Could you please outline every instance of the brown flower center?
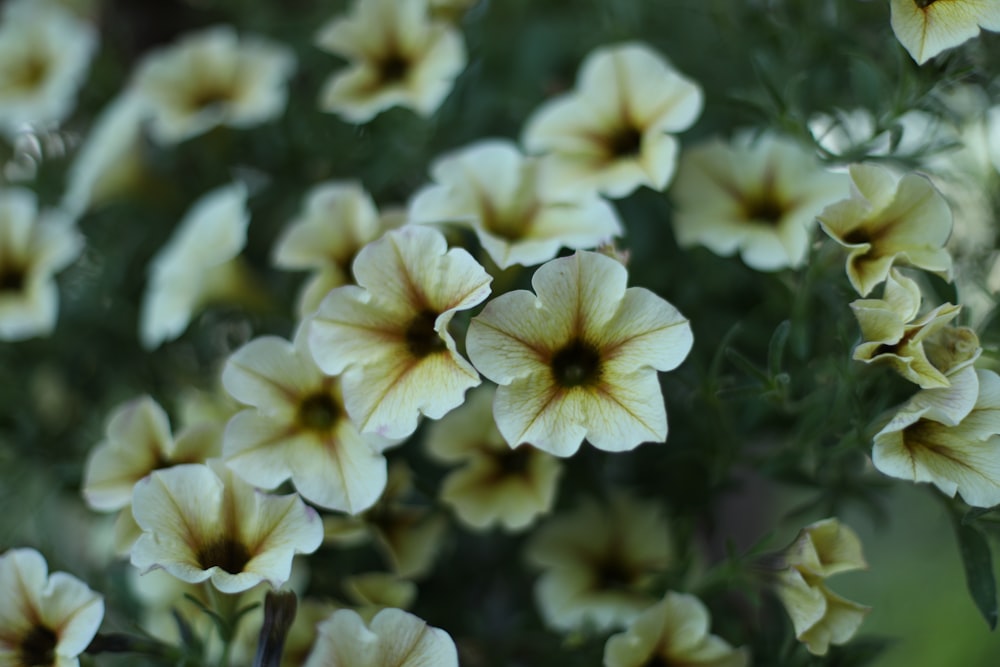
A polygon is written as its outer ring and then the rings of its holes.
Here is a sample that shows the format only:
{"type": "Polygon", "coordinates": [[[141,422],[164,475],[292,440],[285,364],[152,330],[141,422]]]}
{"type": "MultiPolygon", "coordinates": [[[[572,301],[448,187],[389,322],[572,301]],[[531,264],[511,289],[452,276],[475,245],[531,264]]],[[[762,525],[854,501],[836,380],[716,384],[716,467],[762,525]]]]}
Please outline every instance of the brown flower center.
{"type": "Polygon", "coordinates": [[[226,537],[222,537],[201,547],[197,553],[198,565],[205,569],[213,567],[218,567],[230,574],[237,574],[243,571],[246,565],[251,559],[251,554],[243,543],[234,539],[226,537]]]}
{"type": "Polygon", "coordinates": [[[206,85],[194,91],[188,100],[188,104],[192,110],[196,111],[219,105],[223,105],[231,103],[233,99],[233,94],[231,90],[222,85],[206,85]]]}
{"type": "Polygon", "coordinates": [[[611,155],[616,158],[624,158],[633,157],[639,155],[641,151],[642,139],[642,134],[637,128],[630,126],[626,126],[621,128],[610,137],[608,143],[608,147],[611,155]]]}
{"type": "Polygon", "coordinates": [[[417,314],[411,321],[405,332],[405,338],[408,349],[416,358],[423,358],[429,355],[445,351],[446,343],[435,329],[435,323],[439,313],[426,309],[417,314]]]}
{"type": "Polygon", "coordinates": [[[664,657],[658,654],[654,654],[647,662],[643,663],[642,667],[673,667],[671,663],[667,661],[664,657]]]}
{"type": "Polygon", "coordinates": [[[598,590],[628,590],[634,587],[636,579],[635,573],[628,568],[619,558],[610,555],[598,564],[596,571],[596,586],[598,590]]]}
{"type": "Polygon", "coordinates": [[[574,339],[555,354],[551,361],[551,367],[554,378],[558,385],[567,388],[594,384],[601,376],[601,361],[599,351],[593,346],[578,339],[574,339]]]}
{"type": "Polygon", "coordinates": [[[31,91],[36,89],[44,82],[48,75],[50,67],[49,61],[40,54],[33,54],[21,63],[15,63],[8,71],[5,88],[24,91],[31,91]]]}
{"type": "Polygon", "coordinates": [[[783,204],[772,195],[766,194],[747,199],[743,204],[745,219],[749,221],[760,222],[773,226],[779,224],[786,212],[783,204]]]}
{"type": "Polygon", "coordinates": [[[378,73],[380,81],[385,84],[402,82],[406,78],[410,69],[410,61],[399,53],[393,53],[377,62],[378,73]]]}
{"type": "Polygon", "coordinates": [[[914,0],[915,5],[919,8],[922,9],[926,8],[938,1],[936,0],[914,0]]]}
{"type": "Polygon", "coordinates": [[[23,271],[15,267],[0,267],[0,292],[18,292],[23,291],[25,280],[25,276],[23,271]]]}
{"type": "Polygon", "coordinates": [[[27,667],[46,666],[52,665],[55,661],[55,650],[58,640],[56,633],[44,625],[34,625],[21,642],[18,659],[18,663],[27,667]]]}
{"type": "Polygon", "coordinates": [[[507,477],[521,476],[526,474],[529,470],[534,453],[534,448],[529,445],[525,444],[512,449],[509,449],[502,452],[498,452],[495,459],[500,476],[507,477]]]}
{"type": "Polygon", "coordinates": [[[320,391],[307,396],[299,403],[297,414],[298,422],[303,428],[311,431],[326,432],[332,429],[337,423],[342,415],[340,407],[331,395],[327,392],[320,391]]]}

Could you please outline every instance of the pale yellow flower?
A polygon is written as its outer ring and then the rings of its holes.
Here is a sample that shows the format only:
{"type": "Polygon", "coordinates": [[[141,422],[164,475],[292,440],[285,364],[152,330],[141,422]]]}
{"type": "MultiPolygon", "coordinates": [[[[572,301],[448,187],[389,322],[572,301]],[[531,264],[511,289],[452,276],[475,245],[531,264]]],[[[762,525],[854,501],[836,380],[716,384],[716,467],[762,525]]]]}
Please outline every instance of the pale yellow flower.
{"type": "Polygon", "coordinates": [[[535,587],[535,595],[542,617],[549,626],[560,630],[569,630],[590,625],[600,630],[623,627],[634,620],[656,600],[649,592],[649,583],[672,563],[673,553],[669,527],[658,504],[615,494],[606,506],[589,499],[570,514],[555,516],[537,530],[528,545],[527,558],[532,565],[544,570],[535,587]]]}
{"type": "Polygon", "coordinates": [[[560,193],[596,191],[613,198],[624,197],[643,184],[659,191],[665,188],[674,173],[678,143],[673,135],[690,127],[701,113],[703,102],[702,88],[673,68],[659,53],[642,43],[626,43],[598,48],[590,53],[581,66],[574,91],[544,103],[527,121],[522,142],[530,152],[547,154],[542,163],[543,189],[560,193]]]}
{"type": "Polygon", "coordinates": [[[175,43],[152,52],[140,63],[134,82],[134,88],[143,101],[151,120],[150,129],[152,136],[161,143],[172,144],[200,135],[220,125],[246,129],[275,118],[283,112],[287,95],[287,82],[295,68],[295,57],[289,48],[256,36],[238,36],[233,26],[221,25],[184,35],[175,43]]]}
{"type": "Polygon", "coordinates": [[[132,548],[131,563],[144,571],[160,567],[184,582],[197,583],[209,580],[220,592],[233,593],[245,591],[265,580],[277,588],[289,579],[294,553],[311,553],[319,547],[323,537],[322,523],[315,510],[305,505],[297,495],[275,496],[261,493],[220,465],[185,464],[154,472],[139,482],[133,492],[133,516],[144,532],[132,548]]]}
{"type": "Polygon", "coordinates": [[[745,263],[756,270],[768,271],[801,266],[806,259],[817,215],[824,207],[842,196],[847,187],[846,177],[826,170],[812,153],[790,139],[769,133],[758,136],[744,131],[727,144],[717,139],[682,153],[676,181],[670,189],[677,208],[673,218],[674,230],[680,246],[702,245],[718,255],[729,256],[738,252],[745,263]]]}
{"type": "Polygon", "coordinates": [[[345,578],[342,586],[355,611],[367,622],[384,609],[388,608],[407,609],[413,604],[417,595],[417,585],[411,581],[392,574],[381,572],[369,572],[345,578]]]}
{"type": "Polygon", "coordinates": [[[917,63],[922,64],[943,51],[959,45],[977,36],[981,28],[992,31],[1000,31],[1000,5],[994,0],[890,0],[891,24],[896,37],[917,63]]]}
{"type": "Polygon", "coordinates": [[[599,253],[579,251],[572,256],[553,260],[538,268],[531,281],[537,295],[522,290],[506,293],[490,301],[470,325],[466,343],[471,360],[484,375],[500,385],[493,407],[497,425],[509,445],[527,443],[560,457],[575,453],[585,437],[596,447],[607,451],[627,451],[646,441],[665,442],[667,434],[666,410],[656,371],[672,370],[684,360],[694,342],[689,323],[673,306],[649,290],[637,287],[627,288],[627,271],[619,262],[599,253]]]}
{"type": "Polygon", "coordinates": [[[723,639],[709,632],[710,620],[708,609],[697,597],[670,591],[661,601],[644,611],[628,628],[626,632],[614,635],[606,641],[604,653],[603,667],[644,667],[655,665],[666,667],[745,667],[749,664],[749,655],[745,649],[735,649],[723,639]]]}
{"type": "Polygon", "coordinates": [[[493,387],[480,387],[472,391],[463,405],[428,428],[424,440],[432,456],[441,462],[465,464],[445,477],[440,490],[441,500],[452,508],[465,525],[481,530],[497,525],[511,531],[522,530],[531,525],[540,515],[548,512],[554,504],[562,468],[558,459],[527,444],[512,448],[504,441],[492,418],[492,407],[495,391],[493,387]]]}
{"type": "Polygon", "coordinates": [[[850,166],[851,190],[850,197],[825,208],[818,217],[822,229],[833,239],[848,249],[847,274],[852,285],[861,296],[867,296],[875,286],[886,280],[891,267],[896,264],[915,266],[950,279],[952,267],[951,257],[944,247],[952,231],[952,215],[947,202],[926,177],[914,173],[906,174],[899,180],[888,168],[859,164],[850,166]]]}
{"type": "Polygon", "coordinates": [[[79,667],[78,657],[92,641],[103,619],[104,605],[102,597],[87,587],[83,582],[64,572],[49,573],[45,558],[34,549],[11,549],[0,556],[0,665],[7,667],[79,667]]]}
{"type": "Polygon", "coordinates": [[[375,436],[363,437],[344,411],[339,378],[322,374],[306,348],[306,327],[300,327],[293,343],[271,336],[256,338],[233,353],[226,364],[221,378],[226,389],[234,398],[252,407],[234,416],[226,426],[223,445],[225,461],[238,475],[256,486],[271,489],[290,479],[299,493],[312,504],[355,514],[368,508],[376,501],[386,485],[387,473],[386,462],[380,451],[390,443],[375,436]]]}
{"type": "Polygon", "coordinates": [[[347,68],[329,78],[320,94],[319,105],[322,110],[337,113],[350,122],[364,122],[390,107],[405,106],[426,117],[433,114],[451,90],[454,80],[465,67],[466,55],[461,33],[449,23],[432,19],[428,12],[427,0],[355,0],[350,16],[337,18],[321,29],[316,41],[320,48],[343,57],[350,62],[347,68]]]}
{"type": "Polygon", "coordinates": [[[463,402],[465,391],[481,382],[478,373],[457,351],[448,327],[455,314],[478,304],[489,295],[491,277],[466,251],[458,248],[448,250],[445,238],[432,228],[413,225],[389,232],[360,251],[353,265],[357,285],[342,286],[331,291],[310,323],[309,346],[320,368],[329,375],[341,375],[345,409],[362,430],[390,438],[405,438],[415,430],[421,414],[436,420],[463,402]]]}
{"type": "Polygon", "coordinates": [[[36,197],[31,191],[18,188],[0,189],[0,340],[15,341],[46,335],[54,329],[58,312],[58,291],[53,275],[73,262],[82,251],[83,239],[66,216],[54,211],[38,212],[36,197]]]}
{"type": "Polygon", "coordinates": [[[451,637],[443,630],[431,627],[417,617],[399,609],[386,609],[378,613],[368,624],[354,611],[343,609],[337,611],[318,626],[319,636],[304,667],[458,667],[457,650],[451,637]]]}
{"type": "Polygon", "coordinates": [[[410,221],[421,223],[459,222],[472,226],[483,248],[498,267],[504,269],[515,264],[534,266],[555,257],[560,248],[593,248],[622,233],[622,227],[614,208],[595,195],[572,198],[546,195],[539,191],[538,159],[524,157],[513,143],[501,140],[484,140],[436,160],[431,172],[435,183],[418,192],[410,206],[410,221]]]}

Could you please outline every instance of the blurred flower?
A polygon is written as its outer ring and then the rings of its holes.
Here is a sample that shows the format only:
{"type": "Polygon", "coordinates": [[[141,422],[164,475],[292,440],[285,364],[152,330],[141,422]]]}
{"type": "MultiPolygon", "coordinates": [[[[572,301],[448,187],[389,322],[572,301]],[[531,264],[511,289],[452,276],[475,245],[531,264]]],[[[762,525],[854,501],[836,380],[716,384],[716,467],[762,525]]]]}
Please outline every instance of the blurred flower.
{"type": "Polygon", "coordinates": [[[607,506],[587,499],[572,513],[555,516],[536,530],[528,545],[526,556],[530,564],[544,570],[535,587],[535,595],[542,617],[549,626],[560,630],[578,629],[589,624],[599,630],[622,627],[633,621],[655,601],[648,589],[652,579],[666,570],[673,561],[670,529],[657,503],[637,500],[625,495],[613,495],[607,506]]]}
{"type": "Polygon", "coordinates": [[[1000,31],[1000,5],[993,0],[891,0],[891,24],[896,37],[917,63],[921,64],[945,50],[957,46],[978,35],[981,27],[986,30],[1000,31]]]}
{"type": "Polygon", "coordinates": [[[823,582],[828,577],[841,572],[868,568],[862,554],[860,541],[855,532],[833,517],[811,524],[803,529],[795,541],[784,553],[784,568],[778,575],[776,591],[793,622],[797,637],[813,655],[826,655],[831,644],[842,645],[854,635],[870,608],[842,598],[828,589],[823,582]]]}
{"type": "Polygon", "coordinates": [[[11,549],[0,556],[0,618],[0,663],[6,667],[34,667],[38,666],[79,667],[78,657],[87,647],[95,636],[104,616],[104,603],[101,597],[76,578],[63,572],[49,574],[47,564],[43,556],[34,549],[11,549]]]}
{"type": "Polygon", "coordinates": [[[150,118],[152,135],[159,143],[172,144],[200,135],[220,125],[238,128],[246,128],[261,124],[280,115],[286,106],[287,82],[295,68],[295,58],[291,49],[257,36],[238,36],[233,26],[222,25],[187,34],[174,44],[151,52],[140,64],[134,80],[135,90],[144,102],[150,118]]]}
{"type": "Polygon", "coordinates": [[[445,631],[431,627],[417,617],[399,609],[386,609],[378,613],[367,626],[361,617],[354,611],[343,609],[337,611],[319,625],[316,643],[304,667],[459,667],[455,643],[445,631]]]}
{"type": "Polygon", "coordinates": [[[72,109],[78,89],[83,83],[89,64],[98,44],[97,34],[93,27],[56,4],[37,0],[21,0],[10,3],[4,8],[0,28],[0,129],[13,134],[22,124],[57,123],[65,119],[72,109]]]}
{"type": "Polygon", "coordinates": [[[140,319],[140,338],[144,347],[151,349],[182,334],[195,313],[208,302],[237,293],[243,288],[244,277],[234,260],[246,244],[246,233],[250,218],[246,205],[247,195],[246,187],[237,183],[212,190],[196,201],[174,232],[173,236],[152,261],[140,319]]]}
{"type": "Polygon", "coordinates": [[[533,266],[554,258],[561,247],[592,248],[623,232],[615,209],[595,195],[572,199],[547,196],[538,191],[537,159],[525,158],[513,143],[502,140],[484,140],[438,159],[432,167],[432,176],[437,183],[418,192],[410,206],[410,220],[417,223],[461,222],[473,228],[482,246],[500,269],[516,264],[533,266]]]}
{"type": "Polygon", "coordinates": [[[0,340],[15,341],[49,334],[55,327],[58,310],[58,291],[53,275],[73,262],[82,251],[83,239],[65,215],[54,211],[38,213],[36,197],[31,191],[18,188],[0,188],[0,340]]]}
{"type": "Polygon", "coordinates": [[[319,105],[322,110],[337,113],[350,122],[362,123],[392,106],[406,106],[425,116],[433,114],[451,90],[454,80],[465,67],[466,55],[461,33],[446,22],[432,19],[428,12],[427,0],[357,0],[349,16],[336,18],[320,30],[316,40],[318,47],[347,59],[350,66],[328,79],[320,94],[319,105]]]}
{"type": "Polygon", "coordinates": [[[646,441],[665,442],[668,420],[656,371],[672,370],[684,360],[694,342],[689,323],[673,306],[647,289],[636,287],[626,289],[627,271],[619,262],[599,253],[578,251],[572,256],[555,259],[538,268],[531,281],[537,295],[523,289],[495,297],[471,323],[465,344],[476,368],[499,386],[493,408],[497,426],[509,445],[527,443],[560,457],[575,454],[584,438],[605,451],[627,451],[646,441]]]}
{"type": "Polygon", "coordinates": [[[479,0],[429,0],[429,9],[431,17],[454,22],[458,22],[472,6],[476,4],[479,0]]]}
{"type": "Polygon", "coordinates": [[[557,193],[596,191],[613,198],[624,197],[642,184],[661,191],[668,184],[674,172],[678,143],[672,134],[689,128],[701,113],[703,102],[702,88],[675,70],[661,55],[641,42],[601,47],[591,52],[582,64],[574,91],[544,103],[527,121],[522,141],[529,151],[547,154],[541,165],[542,188],[557,193]]]}
{"type": "Polygon", "coordinates": [[[363,437],[344,411],[339,379],[323,374],[317,367],[306,347],[306,330],[302,326],[291,343],[278,337],[266,336],[252,340],[231,355],[223,371],[222,380],[228,392],[239,401],[251,406],[231,419],[224,432],[224,453],[226,464],[242,478],[258,487],[273,489],[290,478],[299,493],[309,502],[322,507],[355,514],[370,507],[378,498],[387,483],[386,460],[380,453],[389,443],[375,436],[363,437]]]}
{"type": "Polygon", "coordinates": [[[416,428],[421,413],[435,420],[462,403],[466,390],[481,383],[477,372],[457,351],[448,327],[456,312],[474,307],[489,295],[491,278],[463,248],[448,250],[446,240],[439,232],[425,226],[410,226],[391,231],[359,252],[353,267],[358,286],[341,286],[329,292],[310,324],[310,348],[321,370],[332,375],[341,374],[345,409],[363,431],[389,438],[407,438],[416,428]]]}
{"type": "Polygon", "coordinates": [[[133,491],[133,515],[144,532],[132,548],[131,563],[144,571],[160,567],[184,582],[196,583],[208,580],[222,593],[244,592],[264,580],[277,588],[289,579],[294,553],[311,553],[319,547],[323,537],[322,524],[315,510],[305,505],[297,495],[277,496],[261,493],[220,465],[185,464],[154,472],[138,483],[133,491]]]}
{"type": "Polygon", "coordinates": [[[826,170],[811,153],[792,140],[769,133],[758,136],[744,131],[728,145],[717,139],[683,153],[672,192],[677,208],[673,221],[678,243],[683,246],[703,245],[718,255],[728,256],[738,252],[749,267],[763,272],[801,266],[806,259],[817,213],[844,193],[847,184],[844,176],[826,170]]]}
{"type": "Polygon", "coordinates": [[[452,508],[463,523],[473,528],[482,530],[498,524],[507,530],[513,531],[527,529],[540,515],[549,512],[555,500],[562,467],[557,459],[527,444],[512,448],[507,445],[492,419],[492,407],[495,391],[491,386],[473,389],[463,405],[428,427],[424,440],[431,455],[438,460],[447,463],[464,463],[463,467],[450,473],[443,482],[440,491],[441,500],[452,508]]]}
{"type": "Polygon", "coordinates": [[[931,482],[950,498],[959,492],[965,502],[976,507],[989,507],[1000,504],[1000,376],[992,372],[968,367],[951,377],[951,387],[921,391],[899,409],[888,424],[875,436],[872,457],[875,467],[886,475],[916,482],[931,482]]]}
{"type": "Polygon", "coordinates": [[[369,572],[344,578],[343,587],[352,604],[356,605],[355,610],[366,622],[370,622],[374,616],[384,609],[389,608],[408,609],[417,597],[417,587],[415,583],[392,574],[380,572],[369,572]]]}
{"type": "Polygon", "coordinates": [[[873,165],[858,164],[850,166],[851,190],[850,197],[826,207],[819,215],[820,227],[834,240],[848,249],[847,274],[852,285],[861,296],[866,296],[877,285],[886,279],[892,266],[897,263],[914,266],[950,278],[952,267],[951,258],[944,246],[952,230],[952,216],[948,204],[927,178],[914,173],[907,174],[898,180],[889,169],[873,165]]]}
{"type": "Polygon", "coordinates": [[[734,649],[725,640],[709,633],[710,617],[706,606],[695,596],[669,591],[660,602],[647,609],[631,624],[626,632],[614,635],[606,640],[603,667],[644,667],[652,665],[695,667],[746,667],[749,663],[749,655],[745,649],[734,649]]]}

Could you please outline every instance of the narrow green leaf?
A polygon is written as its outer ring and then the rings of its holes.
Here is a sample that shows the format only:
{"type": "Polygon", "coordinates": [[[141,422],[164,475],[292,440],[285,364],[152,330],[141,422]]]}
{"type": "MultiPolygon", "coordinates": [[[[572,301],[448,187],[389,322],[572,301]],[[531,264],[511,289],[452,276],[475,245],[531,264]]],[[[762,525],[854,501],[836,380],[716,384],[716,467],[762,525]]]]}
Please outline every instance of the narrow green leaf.
{"type": "Polygon", "coordinates": [[[968,525],[973,523],[979,518],[1000,508],[1000,506],[992,506],[994,507],[980,508],[971,508],[962,516],[961,521],[962,525],[968,525]]]}
{"type": "Polygon", "coordinates": [[[753,362],[734,348],[726,348],[726,355],[727,359],[744,371],[748,375],[757,379],[763,385],[768,385],[770,379],[766,372],[757,367],[753,362]]]}
{"type": "Polygon", "coordinates": [[[784,320],[778,326],[773,333],[769,343],[768,360],[769,371],[772,378],[775,378],[782,373],[784,351],[788,340],[791,328],[791,324],[789,320],[784,320]]]}
{"type": "Polygon", "coordinates": [[[956,529],[959,547],[965,571],[968,588],[972,598],[991,630],[996,628],[998,617],[997,589],[989,544],[983,534],[973,526],[957,522],[956,529]]]}

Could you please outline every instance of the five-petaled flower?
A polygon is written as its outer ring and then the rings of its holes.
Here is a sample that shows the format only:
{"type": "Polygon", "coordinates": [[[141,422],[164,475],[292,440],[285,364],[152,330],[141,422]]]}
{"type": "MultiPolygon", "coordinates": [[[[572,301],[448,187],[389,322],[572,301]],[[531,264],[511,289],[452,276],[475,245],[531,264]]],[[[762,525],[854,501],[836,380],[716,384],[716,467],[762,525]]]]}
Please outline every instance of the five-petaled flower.
{"type": "Polygon", "coordinates": [[[896,37],[917,63],[922,64],[943,51],[959,45],[977,36],[981,28],[992,31],[1000,31],[1000,4],[993,0],[891,0],[891,24],[896,37]]]}
{"type": "Polygon", "coordinates": [[[306,667],[458,667],[457,650],[451,637],[443,630],[432,627],[416,616],[399,609],[388,608],[381,611],[368,624],[353,610],[341,609],[319,624],[317,641],[304,666],[306,667]]]}

